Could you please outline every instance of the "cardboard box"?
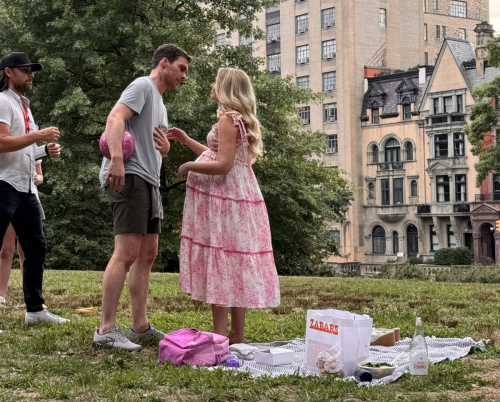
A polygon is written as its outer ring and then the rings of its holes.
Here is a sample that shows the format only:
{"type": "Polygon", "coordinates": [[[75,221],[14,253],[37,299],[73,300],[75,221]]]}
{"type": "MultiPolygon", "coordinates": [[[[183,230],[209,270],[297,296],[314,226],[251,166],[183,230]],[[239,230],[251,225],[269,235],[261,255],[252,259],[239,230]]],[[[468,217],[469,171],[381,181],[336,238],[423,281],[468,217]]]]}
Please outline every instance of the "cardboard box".
{"type": "Polygon", "coordinates": [[[293,350],[286,349],[280,348],[274,348],[270,349],[260,350],[255,352],[255,362],[268,365],[279,365],[292,364],[293,360],[294,354],[293,350]]]}

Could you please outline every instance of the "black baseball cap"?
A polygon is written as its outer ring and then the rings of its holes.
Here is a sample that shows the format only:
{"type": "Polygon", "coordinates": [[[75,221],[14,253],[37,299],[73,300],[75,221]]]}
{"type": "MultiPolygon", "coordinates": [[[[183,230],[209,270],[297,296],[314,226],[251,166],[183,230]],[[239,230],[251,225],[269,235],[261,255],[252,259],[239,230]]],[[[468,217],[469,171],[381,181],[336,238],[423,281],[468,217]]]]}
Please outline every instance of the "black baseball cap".
{"type": "Polygon", "coordinates": [[[42,69],[41,65],[37,63],[31,63],[26,53],[22,52],[14,52],[5,56],[0,62],[0,71],[2,71],[6,68],[20,67],[29,66],[31,67],[33,72],[38,71],[42,69]]]}

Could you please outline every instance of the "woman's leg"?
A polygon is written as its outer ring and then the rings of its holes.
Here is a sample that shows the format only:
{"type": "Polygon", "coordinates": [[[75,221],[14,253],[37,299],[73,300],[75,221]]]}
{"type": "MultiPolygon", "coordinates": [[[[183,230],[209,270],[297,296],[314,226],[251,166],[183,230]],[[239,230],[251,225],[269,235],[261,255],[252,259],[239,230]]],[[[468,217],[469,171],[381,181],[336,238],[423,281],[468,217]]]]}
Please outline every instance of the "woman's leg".
{"type": "Polygon", "coordinates": [[[15,251],[15,242],[16,234],[12,226],[10,224],[4,237],[2,249],[0,251],[0,296],[5,297],[8,283],[10,276],[12,265],[13,256],[15,251]]]}
{"type": "Polygon", "coordinates": [[[230,307],[231,315],[231,329],[228,335],[230,344],[241,343],[243,342],[243,336],[244,326],[245,322],[246,308],[238,307],[230,307]]]}
{"type": "Polygon", "coordinates": [[[229,310],[227,307],[223,307],[215,305],[212,305],[213,325],[213,332],[223,336],[227,336],[227,332],[228,316],[229,310]]]}

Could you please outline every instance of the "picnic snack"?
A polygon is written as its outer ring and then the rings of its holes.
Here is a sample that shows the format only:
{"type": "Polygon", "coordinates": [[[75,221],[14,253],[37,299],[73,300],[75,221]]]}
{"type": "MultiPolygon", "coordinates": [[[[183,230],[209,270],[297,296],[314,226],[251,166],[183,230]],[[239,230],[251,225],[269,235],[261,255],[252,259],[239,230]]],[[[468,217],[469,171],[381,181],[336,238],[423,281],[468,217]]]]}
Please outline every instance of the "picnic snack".
{"type": "Polygon", "coordinates": [[[370,346],[394,346],[396,341],[397,343],[400,339],[400,329],[398,328],[389,329],[383,328],[373,328],[371,333],[371,337],[370,346]]]}
{"type": "Polygon", "coordinates": [[[335,345],[327,351],[323,351],[319,353],[316,364],[319,369],[321,374],[332,374],[336,377],[344,377],[344,373],[343,370],[344,364],[342,356],[342,351],[338,345],[335,345]]]}

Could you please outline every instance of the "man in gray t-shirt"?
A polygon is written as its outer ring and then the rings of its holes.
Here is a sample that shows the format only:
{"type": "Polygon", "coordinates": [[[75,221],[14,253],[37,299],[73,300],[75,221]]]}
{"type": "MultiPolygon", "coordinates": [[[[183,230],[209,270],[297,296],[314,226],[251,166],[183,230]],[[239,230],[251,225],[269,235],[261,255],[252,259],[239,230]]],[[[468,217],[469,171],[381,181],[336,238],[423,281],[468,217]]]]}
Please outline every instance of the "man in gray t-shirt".
{"type": "Polygon", "coordinates": [[[152,338],[162,338],[164,334],[147,320],[146,308],[150,271],[157,253],[161,219],[163,215],[159,190],[162,158],[168,153],[170,146],[165,134],[168,125],[167,112],[162,99],[163,92],[167,89],[174,89],[184,81],[191,58],[186,52],[171,43],[159,47],[153,57],[151,74],[147,77],[138,78],[127,87],[108,116],[105,132],[111,159],[103,158],[99,177],[102,186],[106,189],[113,216],[115,239],[115,249],[106,269],[103,281],[102,315],[100,327],[94,332],[93,345],[104,347],[114,347],[131,351],[140,350],[141,346],[131,341],[142,341],[152,338]],[[132,326],[126,335],[116,324],[116,317],[119,300],[124,284],[126,276],[130,270],[129,285],[132,315],[132,326]],[[135,141],[135,149],[129,160],[123,161],[122,145],[125,129],[131,133],[135,141]]]}

